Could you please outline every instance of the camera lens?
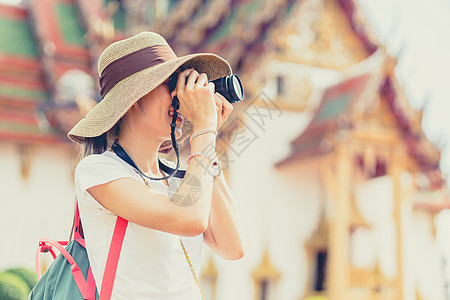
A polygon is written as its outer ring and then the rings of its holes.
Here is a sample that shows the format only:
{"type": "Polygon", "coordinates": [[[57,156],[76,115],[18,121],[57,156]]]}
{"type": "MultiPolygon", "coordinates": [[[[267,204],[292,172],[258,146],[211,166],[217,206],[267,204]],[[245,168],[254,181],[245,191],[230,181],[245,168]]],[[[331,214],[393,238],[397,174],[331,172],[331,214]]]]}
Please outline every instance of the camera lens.
{"type": "Polygon", "coordinates": [[[232,75],[220,78],[212,81],[215,85],[215,91],[219,93],[225,97],[230,103],[234,103],[243,100],[244,95],[243,94],[243,88],[239,78],[236,74],[232,74],[232,75]]]}
{"type": "Polygon", "coordinates": [[[231,75],[232,83],[232,90],[234,94],[234,97],[240,100],[234,101],[237,102],[243,100],[244,97],[242,85],[237,75],[231,75]]]}

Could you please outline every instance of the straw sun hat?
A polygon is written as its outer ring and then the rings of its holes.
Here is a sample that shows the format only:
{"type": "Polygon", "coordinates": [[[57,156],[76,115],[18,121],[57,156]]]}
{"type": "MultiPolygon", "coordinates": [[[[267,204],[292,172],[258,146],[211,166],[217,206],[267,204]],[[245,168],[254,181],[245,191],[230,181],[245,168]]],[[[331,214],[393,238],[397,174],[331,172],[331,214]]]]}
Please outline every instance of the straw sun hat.
{"type": "MultiPolygon", "coordinates": [[[[200,53],[177,57],[166,41],[161,35],[151,32],[142,32],[132,37],[113,43],[104,50],[99,59],[98,66],[102,100],[81,120],[72,128],[68,135],[71,140],[80,143],[87,137],[95,137],[109,131],[131,107],[134,103],[160,85],[181,66],[181,69],[193,68],[200,73],[205,73],[210,81],[232,74],[229,63],[217,55],[209,53],[200,53]]],[[[182,136],[177,140],[179,144],[192,133],[192,124],[184,118],[182,129],[182,136]]],[[[166,139],[161,146],[160,151],[171,148],[171,141],[166,139]]]]}

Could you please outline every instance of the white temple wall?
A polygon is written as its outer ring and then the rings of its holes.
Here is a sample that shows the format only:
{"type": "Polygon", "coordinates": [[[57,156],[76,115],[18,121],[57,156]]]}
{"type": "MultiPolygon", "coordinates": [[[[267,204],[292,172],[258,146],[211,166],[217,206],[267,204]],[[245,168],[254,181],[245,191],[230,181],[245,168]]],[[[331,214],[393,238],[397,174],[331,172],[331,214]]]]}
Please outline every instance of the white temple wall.
{"type": "MultiPolygon", "coordinates": [[[[263,252],[267,248],[272,265],[281,273],[281,277],[272,291],[273,299],[298,300],[305,290],[308,273],[305,243],[318,225],[320,206],[325,194],[321,190],[317,165],[313,160],[305,161],[301,168],[281,172],[274,168],[274,164],[284,158],[289,153],[290,143],[303,129],[309,121],[307,114],[283,112],[283,117],[270,119],[263,131],[255,127],[258,137],[238,156],[228,155],[234,161],[229,164],[229,182],[239,210],[248,242],[247,252],[243,259],[231,262],[212,255],[218,271],[216,300],[235,299],[253,299],[255,290],[251,271],[261,264],[263,252]]],[[[34,268],[34,256],[39,238],[48,237],[58,240],[67,240],[72,223],[74,192],[72,174],[73,148],[39,145],[32,148],[29,178],[23,179],[20,173],[20,157],[17,145],[0,142],[0,223],[1,229],[0,270],[10,267],[22,266],[34,268]]],[[[356,234],[352,240],[352,263],[361,266],[373,266],[377,258],[384,275],[391,280],[396,277],[396,247],[395,224],[393,218],[393,191],[392,180],[385,175],[358,185],[355,191],[356,202],[361,213],[372,228],[356,234]]],[[[430,214],[403,206],[405,249],[405,299],[414,299],[416,287],[425,299],[444,300],[444,296],[441,257],[433,237],[432,220],[430,214]]],[[[206,266],[211,250],[205,245],[202,268],[206,266]]],[[[50,255],[41,255],[47,263],[51,263],[50,255]]]]}
{"type": "MultiPolygon", "coordinates": [[[[389,280],[395,280],[397,275],[396,266],[397,259],[396,252],[397,243],[396,230],[393,214],[393,184],[390,176],[382,176],[357,185],[355,192],[356,200],[361,214],[372,227],[364,230],[364,234],[354,238],[359,241],[352,243],[359,246],[357,250],[353,252],[352,262],[356,262],[360,266],[374,266],[377,258],[384,276],[389,280]]],[[[436,244],[432,227],[433,219],[429,213],[419,210],[413,210],[413,204],[412,199],[403,199],[402,206],[403,245],[403,262],[404,290],[405,300],[416,300],[416,289],[426,299],[445,300],[444,281],[441,255],[436,244]]]]}
{"type": "MultiPolygon", "coordinates": [[[[289,177],[275,169],[274,165],[288,154],[290,149],[290,143],[307,124],[307,117],[298,113],[283,112],[283,118],[273,118],[265,128],[265,132],[259,131],[259,137],[238,157],[230,153],[228,158],[236,160],[230,164],[229,176],[230,185],[243,221],[243,225],[248,242],[248,247],[244,258],[235,262],[229,262],[214,256],[215,263],[218,269],[217,300],[234,299],[254,299],[254,286],[252,272],[261,263],[264,250],[267,249],[273,266],[281,273],[281,277],[271,293],[274,299],[297,299],[303,294],[307,278],[307,259],[304,245],[306,240],[310,236],[317,225],[319,213],[319,194],[318,175],[316,167],[306,168],[298,171],[294,177],[289,177]]],[[[251,125],[251,120],[246,119],[247,124],[251,125]]],[[[204,255],[205,261],[209,256],[204,255]]]]}
{"type": "MultiPolygon", "coordinates": [[[[0,270],[11,267],[28,267],[34,269],[34,257],[38,244],[39,238],[46,237],[56,240],[68,240],[73,218],[73,203],[75,194],[73,181],[71,177],[72,171],[72,163],[73,149],[67,146],[38,145],[31,148],[30,157],[30,169],[28,178],[24,179],[21,174],[21,160],[17,145],[8,143],[0,143],[0,228],[1,226],[0,270]]],[[[50,255],[40,255],[47,264],[51,262],[50,255]]]]}
{"type": "Polygon", "coordinates": [[[431,214],[427,212],[419,210],[415,210],[413,214],[413,219],[411,231],[411,235],[414,236],[413,245],[411,253],[411,263],[413,266],[414,282],[419,292],[424,299],[446,300],[444,285],[444,267],[442,259],[442,254],[439,250],[433,232],[433,220],[431,214]]]}

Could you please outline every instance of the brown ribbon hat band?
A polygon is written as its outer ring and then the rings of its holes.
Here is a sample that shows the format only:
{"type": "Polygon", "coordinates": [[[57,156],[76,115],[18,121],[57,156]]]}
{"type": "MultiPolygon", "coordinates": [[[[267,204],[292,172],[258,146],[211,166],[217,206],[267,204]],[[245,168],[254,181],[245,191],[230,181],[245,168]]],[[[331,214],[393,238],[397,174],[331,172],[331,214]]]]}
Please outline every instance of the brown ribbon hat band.
{"type": "Polygon", "coordinates": [[[147,47],[124,56],[111,63],[104,69],[100,78],[100,85],[101,89],[100,93],[102,98],[107,94],[109,90],[122,80],[131,75],[142,70],[167,61],[178,58],[169,46],[161,45],[154,45],[156,46],[147,47]]]}
{"type": "MultiPolygon", "coordinates": [[[[86,137],[96,137],[108,132],[108,141],[112,142],[115,137],[110,136],[110,130],[131,107],[134,103],[160,85],[174,72],[179,68],[184,69],[193,68],[200,73],[206,73],[209,81],[232,74],[231,68],[228,62],[222,58],[212,53],[198,53],[177,57],[173,50],[162,36],[153,32],[142,32],[129,38],[115,42],[107,47],[102,53],[98,62],[98,70],[100,81],[100,92],[102,99],[87,115],[74,126],[68,134],[69,139],[82,144],[86,137]]],[[[182,136],[176,140],[180,143],[192,133],[192,124],[185,118],[182,127],[182,136]]],[[[171,148],[171,140],[166,140],[161,146],[160,151],[171,148]]]]}

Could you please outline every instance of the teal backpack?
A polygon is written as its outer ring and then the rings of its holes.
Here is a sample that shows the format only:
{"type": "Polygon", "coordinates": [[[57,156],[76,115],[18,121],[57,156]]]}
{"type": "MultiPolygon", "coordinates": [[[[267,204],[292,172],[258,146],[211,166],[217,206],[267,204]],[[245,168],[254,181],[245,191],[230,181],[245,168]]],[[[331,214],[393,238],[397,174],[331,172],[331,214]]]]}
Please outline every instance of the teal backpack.
{"type": "Polygon", "coordinates": [[[35,300],[66,299],[105,300],[110,299],[112,291],[118,261],[128,221],[118,216],[116,223],[108,255],[102,284],[99,295],[91,269],[85,245],[85,241],[80,232],[78,202],[76,206],[75,219],[74,238],[70,242],[64,241],[56,241],[44,238],[40,239],[38,249],[36,253],[36,270],[38,278],[38,282],[29,295],[28,300],[35,300]],[[39,257],[41,253],[46,253],[50,252],[55,260],[41,278],[40,265],[39,257]],[[60,253],[57,257],[53,248],[56,248],[60,253]]]}

